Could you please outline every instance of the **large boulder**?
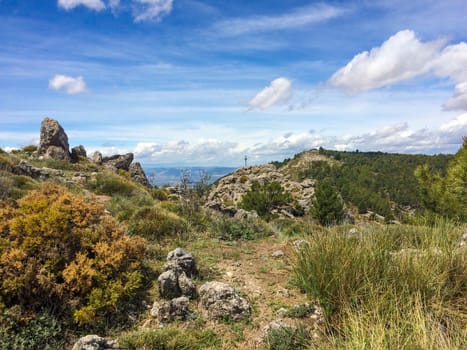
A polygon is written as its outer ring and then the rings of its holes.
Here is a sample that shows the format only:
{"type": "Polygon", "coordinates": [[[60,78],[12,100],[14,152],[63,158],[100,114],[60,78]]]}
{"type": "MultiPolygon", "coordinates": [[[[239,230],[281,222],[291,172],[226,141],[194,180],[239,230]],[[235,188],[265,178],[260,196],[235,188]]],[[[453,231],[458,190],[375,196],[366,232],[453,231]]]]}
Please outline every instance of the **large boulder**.
{"type": "Polygon", "coordinates": [[[72,350],[101,350],[120,349],[117,343],[111,340],[106,339],[96,335],[87,335],[87,336],[80,338],[73,346],[72,350]]]}
{"type": "Polygon", "coordinates": [[[40,139],[40,144],[38,150],[39,155],[42,155],[46,158],[58,160],[70,160],[71,156],[69,151],[69,147],[68,138],[64,130],[60,124],[55,120],[51,118],[46,118],[41,122],[40,139]]]}
{"type": "Polygon", "coordinates": [[[108,157],[106,157],[102,158],[102,164],[105,166],[113,168],[120,169],[127,171],[129,171],[130,164],[131,164],[134,158],[134,157],[133,153],[126,153],[128,154],[120,155],[115,155],[108,157]]]}
{"type": "Polygon", "coordinates": [[[224,283],[212,281],[214,282],[208,282],[201,286],[199,292],[201,305],[206,309],[209,318],[214,319],[223,319],[227,318],[235,321],[249,318],[251,314],[251,309],[247,300],[238,295],[238,293],[230,286],[224,283]]]}
{"type": "Polygon", "coordinates": [[[136,163],[131,163],[129,167],[130,176],[131,180],[142,185],[146,187],[151,187],[151,185],[140,163],[138,162],[134,162],[136,163]]]}

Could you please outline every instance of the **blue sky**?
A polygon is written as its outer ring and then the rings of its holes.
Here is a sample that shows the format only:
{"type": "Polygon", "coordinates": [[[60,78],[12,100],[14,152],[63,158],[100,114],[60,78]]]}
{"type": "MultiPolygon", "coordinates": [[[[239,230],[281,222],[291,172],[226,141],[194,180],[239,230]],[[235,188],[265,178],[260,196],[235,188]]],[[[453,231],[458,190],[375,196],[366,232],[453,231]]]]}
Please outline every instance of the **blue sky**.
{"type": "Polygon", "coordinates": [[[57,119],[66,130],[71,146],[83,144],[90,153],[97,149],[106,154],[132,152],[144,164],[175,165],[242,165],[245,153],[253,164],[283,159],[303,150],[315,147],[344,150],[374,150],[409,153],[455,153],[467,132],[467,4],[464,0],[403,0],[319,1],[287,0],[233,1],[207,0],[0,0],[0,148],[9,149],[38,142],[40,121],[47,116],[57,119]]]}

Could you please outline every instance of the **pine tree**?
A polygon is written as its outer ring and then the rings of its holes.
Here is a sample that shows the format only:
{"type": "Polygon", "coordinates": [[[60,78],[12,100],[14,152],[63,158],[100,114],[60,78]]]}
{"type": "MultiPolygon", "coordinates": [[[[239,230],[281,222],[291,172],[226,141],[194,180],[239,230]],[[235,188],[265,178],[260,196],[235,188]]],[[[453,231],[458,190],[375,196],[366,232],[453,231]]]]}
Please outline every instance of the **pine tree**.
{"type": "Polygon", "coordinates": [[[310,213],[324,226],[328,226],[342,222],[344,215],[344,204],[337,191],[330,183],[324,180],[317,183],[315,190],[315,197],[313,201],[313,206],[310,213]]]}

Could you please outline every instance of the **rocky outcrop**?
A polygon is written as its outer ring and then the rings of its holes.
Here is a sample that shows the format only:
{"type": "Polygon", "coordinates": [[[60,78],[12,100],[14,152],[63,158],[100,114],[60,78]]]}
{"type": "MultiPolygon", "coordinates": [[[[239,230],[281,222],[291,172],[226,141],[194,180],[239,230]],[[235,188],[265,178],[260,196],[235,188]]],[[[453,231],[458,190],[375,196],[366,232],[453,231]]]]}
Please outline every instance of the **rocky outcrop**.
{"type": "Polygon", "coordinates": [[[71,153],[71,160],[74,162],[78,162],[80,157],[85,158],[87,157],[87,153],[85,148],[81,145],[80,145],[72,148],[71,153]]]}
{"type": "Polygon", "coordinates": [[[150,312],[151,316],[157,318],[160,323],[163,324],[169,323],[175,321],[183,321],[187,320],[190,314],[189,305],[189,299],[183,296],[181,297],[175,298],[169,301],[163,302],[155,302],[150,312]]]}
{"type": "Polygon", "coordinates": [[[87,336],[80,338],[73,346],[72,350],[102,350],[119,349],[118,344],[114,341],[103,338],[96,335],[87,335],[87,336]]]}
{"type": "Polygon", "coordinates": [[[67,161],[71,160],[71,156],[69,150],[68,138],[64,130],[60,124],[55,120],[51,118],[46,118],[41,122],[40,139],[40,144],[38,150],[38,154],[44,156],[45,158],[57,160],[67,161]]]}
{"type": "Polygon", "coordinates": [[[230,286],[224,283],[213,281],[215,282],[208,282],[201,286],[199,291],[201,304],[207,312],[208,317],[212,319],[230,319],[235,321],[249,318],[251,314],[251,309],[247,300],[243,298],[230,286]]]}
{"type": "Polygon", "coordinates": [[[129,171],[130,164],[131,164],[134,158],[134,157],[133,153],[126,153],[128,154],[120,155],[115,155],[108,157],[106,157],[102,158],[102,164],[107,167],[129,171]]]}
{"type": "Polygon", "coordinates": [[[40,179],[47,179],[51,176],[59,176],[61,177],[65,175],[62,170],[57,169],[45,168],[46,167],[40,168],[34,167],[24,160],[21,160],[15,168],[13,172],[20,175],[25,175],[33,178],[40,179]]]}
{"type": "Polygon", "coordinates": [[[142,185],[146,187],[151,187],[151,185],[148,179],[147,178],[145,173],[140,163],[138,162],[134,162],[136,163],[131,163],[129,167],[129,171],[131,180],[142,185]]]}
{"type": "MultiPolygon", "coordinates": [[[[206,203],[206,207],[234,215],[239,211],[238,205],[244,195],[251,187],[254,182],[264,183],[269,182],[277,182],[292,195],[294,203],[290,203],[290,206],[282,208],[277,214],[289,217],[300,214],[297,208],[302,209],[306,212],[310,209],[311,202],[314,192],[314,181],[309,179],[299,182],[292,180],[291,176],[280,171],[273,165],[267,165],[253,166],[241,168],[219,180],[216,186],[211,190],[206,203]]],[[[254,216],[254,213],[249,213],[241,212],[240,216],[254,216]]]]}

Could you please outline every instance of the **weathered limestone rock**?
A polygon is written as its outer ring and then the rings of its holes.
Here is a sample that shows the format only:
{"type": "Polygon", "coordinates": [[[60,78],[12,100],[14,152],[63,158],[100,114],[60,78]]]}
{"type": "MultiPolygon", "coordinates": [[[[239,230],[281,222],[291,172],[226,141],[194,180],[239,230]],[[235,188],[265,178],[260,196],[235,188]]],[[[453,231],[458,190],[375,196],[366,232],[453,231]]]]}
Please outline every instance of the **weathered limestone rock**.
{"type": "Polygon", "coordinates": [[[250,317],[251,309],[247,300],[239,296],[233,288],[226,284],[219,282],[209,282],[202,285],[199,291],[201,304],[207,311],[208,317],[213,319],[224,318],[229,318],[235,321],[250,317]]]}
{"type": "Polygon", "coordinates": [[[42,168],[38,168],[34,167],[24,160],[21,160],[13,171],[18,174],[28,176],[34,178],[48,179],[51,176],[57,176],[61,177],[65,175],[61,169],[42,168]]]}
{"type": "Polygon", "coordinates": [[[195,259],[193,255],[183,249],[178,247],[174,250],[168,253],[167,262],[164,266],[165,271],[169,270],[178,269],[186,273],[185,274],[189,277],[196,275],[197,271],[195,259]]]}
{"type": "Polygon", "coordinates": [[[180,297],[182,293],[178,283],[179,272],[176,270],[169,270],[162,273],[158,278],[158,283],[159,293],[162,298],[169,299],[180,297]]]}
{"type": "Polygon", "coordinates": [[[72,182],[73,181],[77,183],[81,183],[83,184],[86,183],[88,180],[88,175],[84,173],[75,173],[72,178],[72,182]]]}
{"type": "Polygon", "coordinates": [[[100,165],[102,164],[103,157],[101,153],[99,151],[95,151],[92,157],[92,161],[97,164],[100,165]]]}
{"type": "Polygon", "coordinates": [[[72,148],[71,153],[71,158],[73,162],[78,162],[80,157],[86,158],[87,157],[87,153],[85,148],[81,145],[80,145],[72,148]]]}
{"type": "Polygon", "coordinates": [[[189,305],[189,299],[183,296],[181,297],[175,298],[169,301],[164,302],[160,303],[156,301],[153,306],[150,312],[151,316],[157,318],[160,323],[164,324],[172,322],[176,320],[179,321],[185,321],[190,314],[189,305]]]}
{"type": "Polygon", "coordinates": [[[178,277],[178,283],[180,290],[182,294],[183,295],[194,299],[196,296],[196,287],[194,283],[185,273],[186,272],[182,272],[178,277]]]}
{"type": "Polygon", "coordinates": [[[129,171],[130,164],[131,164],[134,158],[134,157],[133,153],[128,153],[124,155],[114,155],[109,157],[105,157],[102,159],[102,163],[104,166],[111,167],[115,167],[113,168],[129,171]]]}
{"type": "Polygon", "coordinates": [[[139,162],[135,162],[135,163],[130,164],[129,168],[130,176],[131,180],[142,185],[146,187],[151,187],[151,185],[140,163],[139,162]]]}
{"type": "Polygon", "coordinates": [[[46,158],[58,160],[70,160],[71,158],[69,150],[68,138],[64,130],[60,124],[55,120],[51,118],[46,118],[41,122],[40,139],[40,144],[38,150],[38,155],[44,155],[46,158]]]}
{"type": "Polygon", "coordinates": [[[117,343],[111,340],[108,340],[104,338],[100,337],[96,335],[87,335],[87,336],[80,338],[73,346],[72,350],[101,350],[120,349],[117,343]]]}

